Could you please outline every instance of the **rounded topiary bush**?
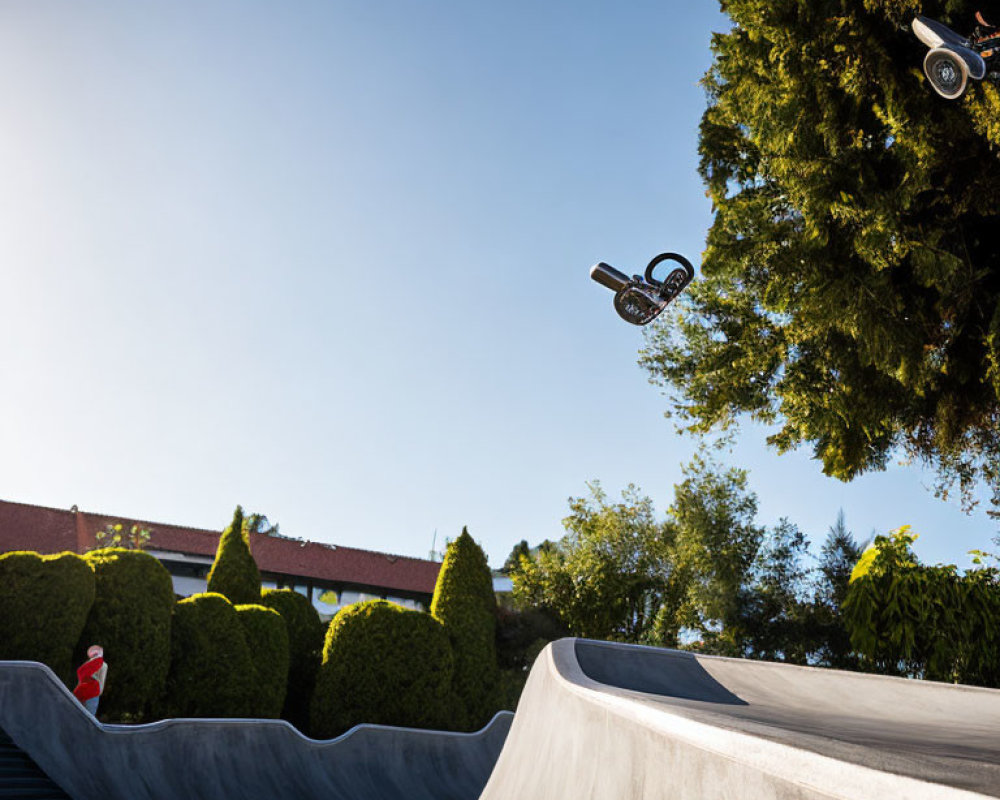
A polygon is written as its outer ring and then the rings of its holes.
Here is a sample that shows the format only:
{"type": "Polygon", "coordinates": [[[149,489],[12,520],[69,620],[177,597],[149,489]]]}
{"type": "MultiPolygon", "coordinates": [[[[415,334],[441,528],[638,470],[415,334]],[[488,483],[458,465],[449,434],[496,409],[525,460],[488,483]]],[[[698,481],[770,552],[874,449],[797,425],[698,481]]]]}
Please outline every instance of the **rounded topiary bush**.
{"type": "Polygon", "coordinates": [[[234,606],[222,594],[205,593],[192,596],[176,604],[172,624],[170,668],[164,705],[166,714],[179,717],[235,717],[248,716],[252,708],[255,688],[254,666],[243,628],[234,606]]]}
{"type": "Polygon", "coordinates": [[[107,548],[90,552],[84,557],[95,573],[95,599],[76,649],[76,660],[83,662],[89,645],[98,644],[103,647],[109,668],[105,691],[101,700],[101,715],[103,719],[115,721],[139,721],[148,717],[153,706],[164,693],[170,662],[170,629],[175,600],[171,578],[166,568],[154,557],[142,551],[117,548],[107,548]]]}
{"type": "Polygon", "coordinates": [[[287,627],[290,659],[288,673],[287,690],[281,716],[304,732],[308,732],[309,710],[323,648],[325,628],[316,610],[305,596],[291,589],[265,589],[262,594],[261,604],[277,611],[284,620],[287,627]]]}
{"type": "Polygon", "coordinates": [[[437,580],[430,613],[443,624],[451,642],[454,654],[454,690],[460,704],[457,726],[459,730],[477,730],[487,723],[503,704],[496,650],[496,602],[490,569],[483,551],[463,527],[462,534],[448,546],[437,580]]]}
{"type": "Polygon", "coordinates": [[[237,615],[243,627],[244,635],[251,654],[255,677],[255,689],[248,715],[259,718],[276,718],[280,716],[283,706],[288,682],[289,666],[289,638],[286,624],[278,612],[262,605],[249,604],[236,606],[237,615]]]}
{"type": "Polygon", "coordinates": [[[222,594],[235,604],[252,604],[260,602],[261,592],[261,580],[259,570],[252,556],[249,545],[249,534],[246,529],[242,507],[237,506],[231,523],[221,534],[215,559],[208,575],[207,586],[209,592],[222,594]]]}
{"type": "Polygon", "coordinates": [[[371,723],[420,728],[447,728],[451,709],[452,655],[447,635],[440,623],[426,613],[408,610],[383,600],[374,600],[353,605],[341,610],[329,624],[312,705],[311,723],[313,736],[333,737],[360,723],[371,723]]]}
{"type": "Polygon", "coordinates": [[[0,556],[0,660],[31,660],[46,663],[67,685],[73,685],[73,663],[74,649],[84,627],[95,597],[95,580],[93,570],[82,557],[71,553],[43,556],[35,552],[10,552],[0,556]]]}

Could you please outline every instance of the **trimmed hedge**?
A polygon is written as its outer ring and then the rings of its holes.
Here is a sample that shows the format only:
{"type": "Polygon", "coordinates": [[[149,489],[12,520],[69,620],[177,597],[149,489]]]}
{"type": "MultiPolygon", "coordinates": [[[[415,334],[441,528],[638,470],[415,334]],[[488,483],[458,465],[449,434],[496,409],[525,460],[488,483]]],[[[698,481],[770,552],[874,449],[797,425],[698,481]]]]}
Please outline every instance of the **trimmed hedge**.
{"type": "Polygon", "coordinates": [[[323,738],[335,736],[362,722],[421,728],[447,728],[453,709],[452,681],[453,659],[447,635],[442,625],[426,613],[409,610],[383,600],[371,600],[341,609],[329,625],[311,709],[312,735],[323,738]]]}
{"type": "Polygon", "coordinates": [[[255,689],[249,715],[258,718],[276,718],[280,716],[284,704],[289,672],[289,638],[286,624],[278,612],[262,605],[249,604],[236,606],[237,615],[243,627],[245,638],[251,654],[255,677],[255,689]]]}
{"type": "Polygon", "coordinates": [[[459,730],[479,730],[502,707],[503,700],[496,654],[496,602],[491,575],[484,552],[464,527],[462,534],[449,544],[439,573],[431,606],[431,614],[443,624],[451,642],[454,654],[454,691],[460,703],[456,724],[459,730]]]}
{"type": "Polygon", "coordinates": [[[325,628],[316,610],[305,596],[291,589],[265,589],[262,594],[261,604],[277,611],[285,621],[288,635],[290,660],[288,672],[288,685],[281,717],[289,721],[301,731],[309,732],[309,710],[324,643],[325,628]]]}
{"type": "Polygon", "coordinates": [[[208,575],[208,592],[222,594],[234,604],[255,604],[260,602],[261,592],[261,580],[259,570],[251,554],[249,546],[249,535],[245,528],[242,507],[237,505],[231,524],[221,534],[215,559],[208,575]]]}
{"type": "Polygon", "coordinates": [[[254,664],[236,608],[222,595],[215,592],[194,595],[176,604],[172,626],[170,670],[165,701],[165,714],[177,717],[234,717],[249,716],[254,704],[255,680],[254,664]]]}
{"type": "Polygon", "coordinates": [[[154,557],[142,551],[119,548],[106,548],[90,552],[83,557],[94,571],[96,595],[76,650],[76,661],[83,662],[89,645],[98,644],[103,647],[109,668],[107,681],[100,705],[102,720],[139,722],[146,719],[164,691],[170,663],[170,630],[175,601],[171,578],[166,568],[154,557]]]}
{"type": "Polygon", "coordinates": [[[95,580],[93,570],[82,557],[71,553],[43,556],[35,552],[18,551],[0,555],[0,660],[31,660],[45,663],[69,686],[75,686],[73,663],[74,649],[82,632],[95,597],[95,580]]]}

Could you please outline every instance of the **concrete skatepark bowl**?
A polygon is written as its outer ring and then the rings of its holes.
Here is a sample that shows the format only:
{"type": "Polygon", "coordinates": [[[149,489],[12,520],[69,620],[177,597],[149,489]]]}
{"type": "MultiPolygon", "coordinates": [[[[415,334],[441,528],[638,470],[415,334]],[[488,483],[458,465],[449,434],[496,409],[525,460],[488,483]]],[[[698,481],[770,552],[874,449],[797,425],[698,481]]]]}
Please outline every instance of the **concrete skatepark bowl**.
{"type": "Polygon", "coordinates": [[[361,726],[330,742],[311,741],[283,722],[246,720],[170,720],[143,726],[101,725],[87,715],[46,667],[28,662],[0,662],[0,727],[76,800],[95,798],[300,798],[508,800],[604,798],[841,800],[965,800],[1000,796],[1000,691],[759,662],[701,656],[676,651],[565,638],[548,646],[534,665],[515,717],[503,713],[479,734],[454,734],[361,726]]]}

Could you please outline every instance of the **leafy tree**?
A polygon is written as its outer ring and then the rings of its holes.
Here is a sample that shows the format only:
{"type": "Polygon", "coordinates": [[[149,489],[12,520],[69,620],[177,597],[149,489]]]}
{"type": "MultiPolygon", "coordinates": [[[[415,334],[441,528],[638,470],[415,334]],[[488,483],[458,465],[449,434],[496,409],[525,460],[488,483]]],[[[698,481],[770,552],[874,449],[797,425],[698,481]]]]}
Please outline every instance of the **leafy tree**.
{"type": "Polygon", "coordinates": [[[905,526],[884,537],[880,535],[865,552],[853,570],[844,607],[844,613],[853,644],[864,655],[867,666],[881,672],[1000,687],[1000,634],[996,622],[1000,615],[1000,571],[995,567],[983,567],[961,574],[954,565],[921,565],[911,549],[916,536],[905,526]]]}
{"type": "Polygon", "coordinates": [[[702,261],[702,279],[692,286],[668,323],[652,329],[639,361],[666,388],[671,408],[691,431],[704,431],[746,416],[778,427],[769,442],[780,452],[808,444],[826,473],[847,481],[864,471],[884,469],[891,454],[900,450],[936,469],[942,494],[957,487],[969,503],[977,481],[985,480],[1000,503],[1000,235],[1000,89],[989,81],[974,85],[960,103],[941,100],[929,89],[919,69],[925,50],[907,27],[915,12],[929,14],[962,31],[972,28],[976,5],[969,0],[870,0],[853,4],[823,0],[727,0],[721,4],[734,25],[713,37],[714,63],[704,80],[709,102],[700,127],[701,172],[716,213],[702,261]]]}
{"type": "Polygon", "coordinates": [[[272,524],[269,520],[267,516],[259,513],[251,513],[245,517],[245,527],[248,533],[272,536],[278,536],[280,533],[280,525],[276,523],[272,524]]]}
{"type": "Polygon", "coordinates": [[[505,575],[509,575],[518,568],[522,557],[527,558],[531,558],[531,549],[526,539],[521,541],[515,545],[510,554],[505,561],[500,571],[505,575]]]}
{"type": "Polygon", "coordinates": [[[667,609],[658,626],[662,634],[675,636],[681,627],[701,637],[703,649],[713,652],[739,654],[745,651],[741,621],[742,606],[746,601],[756,559],[767,531],[755,522],[758,503],[756,495],[749,490],[746,471],[734,468],[723,471],[702,450],[684,469],[684,480],[676,486],[670,513],[676,530],[674,547],[676,566],[683,591],[676,609],[667,609]]]}
{"type": "Polygon", "coordinates": [[[436,584],[430,610],[432,616],[441,622],[451,642],[454,654],[454,690],[461,706],[459,729],[479,729],[499,710],[501,703],[495,641],[497,609],[491,574],[484,551],[463,527],[462,534],[448,545],[436,584]]]}
{"type": "Polygon", "coordinates": [[[152,532],[134,523],[127,531],[123,523],[108,523],[104,529],[95,533],[95,548],[120,548],[132,550],[143,550],[148,546],[152,532]]]}
{"type": "MultiPolygon", "coordinates": [[[[591,485],[590,499],[570,498],[572,514],[564,522],[568,533],[554,550],[523,557],[512,577],[517,607],[553,615],[574,635],[694,649],[716,654],[845,667],[858,664],[840,613],[848,576],[860,551],[840,516],[825,544],[817,566],[804,533],[786,519],[769,528],[756,523],[758,497],[750,490],[746,470],[721,467],[704,448],[685,467],[665,521],[657,521],[651,501],[632,486],[623,493],[623,502],[611,505],[597,483],[591,485]]],[[[504,619],[505,658],[528,653],[518,619],[504,619]]]]}
{"type": "Polygon", "coordinates": [[[808,541],[798,528],[783,518],[776,526],[766,532],[749,574],[749,582],[740,592],[740,601],[735,624],[731,626],[728,637],[739,649],[739,655],[766,660],[778,660],[801,664],[811,663],[813,643],[809,635],[813,610],[809,596],[810,570],[805,563],[808,552],[808,541]]]}
{"type": "Polygon", "coordinates": [[[231,524],[223,532],[220,538],[216,556],[208,576],[207,587],[209,592],[222,594],[234,604],[252,604],[259,603],[261,594],[261,580],[259,570],[251,554],[249,546],[249,535],[244,523],[243,508],[237,505],[231,524]]]}
{"type": "Polygon", "coordinates": [[[538,549],[533,559],[521,559],[519,568],[512,574],[514,599],[521,608],[533,607],[551,610],[575,636],[639,642],[652,627],[668,590],[673,570],[671,557],[674,529],[656,521],[652,500],[630,485],[622,494],[622,502],[611,503],[598,481],[588,484],[590,498],[570,498],[570,515],[562,521],[567,533],[558,545],[538,549]]]}

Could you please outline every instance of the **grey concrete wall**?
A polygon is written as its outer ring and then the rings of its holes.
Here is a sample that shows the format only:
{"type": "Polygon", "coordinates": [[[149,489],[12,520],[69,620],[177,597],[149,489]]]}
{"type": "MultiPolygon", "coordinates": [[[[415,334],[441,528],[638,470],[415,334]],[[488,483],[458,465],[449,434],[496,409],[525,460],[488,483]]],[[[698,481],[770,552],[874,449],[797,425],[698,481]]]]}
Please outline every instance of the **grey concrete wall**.
{"type": "Polygon", "coordinates": [[[962,800],[1000,796],[1000,691],[996,691],[741,660],[703,657],[675,651],[568,639],[551,644],[535,663],[503,752],[482,796],[483,800],[602,799],[777,800],[962,800]]]}
{"type": "Polygon", "coordinates": [[[75,800],[248,800],[280,798],[342,800],[474,800],[483,788],[502,747],[513,715],[503,711],[480,733],[460,734],[360,725],[337,739],[322,742],[308,739],[286,722],[257,720],[170,720],[139,726],[103,725],[90,716],[46,666],[32,662],[0,662],[0,726],[75,800]]]}
{"type": "Polygon", "coordinates": [[[969,800],[1000,796],[1000,691],[723,658],[652,648],[565,639],[546,647],[534,666],[515,718],[503,713],[479,734],[457,734],[362,726],[328,743],[310,740],[278,721],[170,720],[143,726],[102,725],[88,715],[45,666],[27,662],[0,662],[0,726],[77,800],[167,798],[311,798],[363,800],[465,800],[544,800],[969,800]]]}

